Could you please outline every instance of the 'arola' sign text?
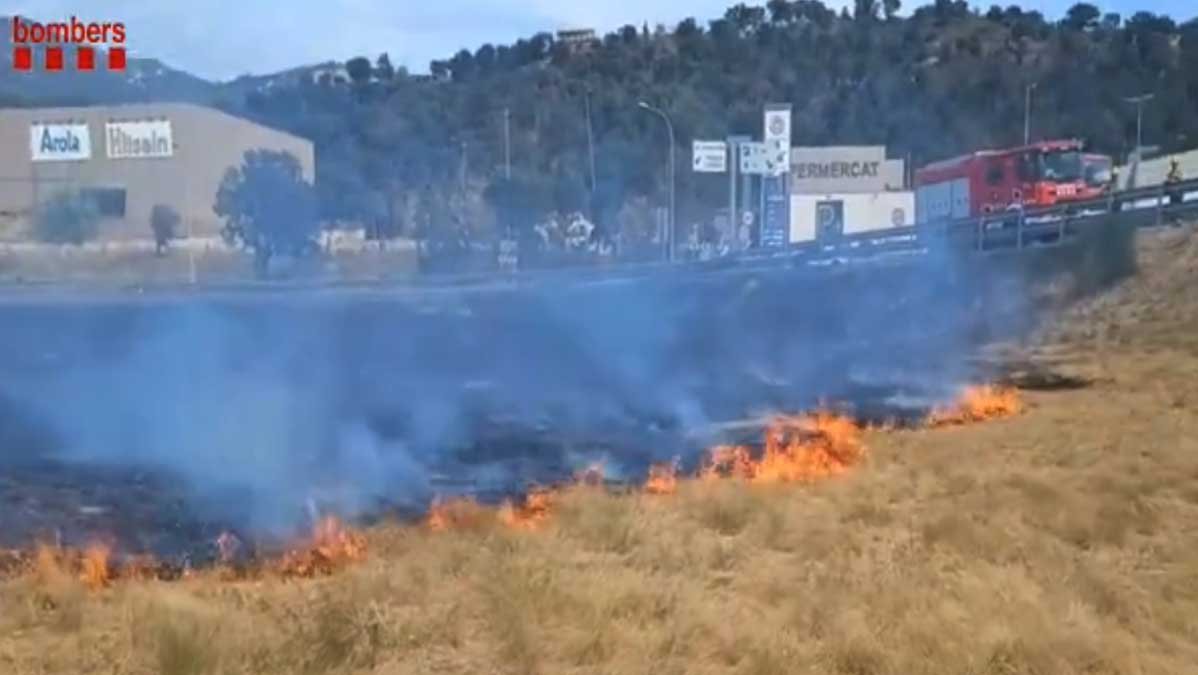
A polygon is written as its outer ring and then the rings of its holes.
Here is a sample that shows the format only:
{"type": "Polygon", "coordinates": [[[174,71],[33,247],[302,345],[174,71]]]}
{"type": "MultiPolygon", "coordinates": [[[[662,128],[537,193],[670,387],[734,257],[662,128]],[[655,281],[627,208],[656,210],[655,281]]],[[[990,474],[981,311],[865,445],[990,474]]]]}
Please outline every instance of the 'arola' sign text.
{"type": "Polygon", "coordinates": [[[62,161],[85,160],[91,157],[91,148],[88,127],[85,123],[33,123],[30,129],[30,139],[31,159],[36,162],[41,161],[62,161]]]}

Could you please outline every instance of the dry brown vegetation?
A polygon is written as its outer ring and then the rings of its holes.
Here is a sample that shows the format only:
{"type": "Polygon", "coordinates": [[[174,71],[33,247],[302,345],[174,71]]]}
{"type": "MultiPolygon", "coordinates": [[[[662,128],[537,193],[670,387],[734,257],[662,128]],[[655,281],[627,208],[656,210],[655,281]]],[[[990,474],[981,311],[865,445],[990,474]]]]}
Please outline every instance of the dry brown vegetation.
{"type": "Polygon", "coordinates": [[[129,582],[93,593],[47,564],[32,575],[0,585],[0,672],[7,673],[590,673],[838,673],[843,675],[1185,673],[1198,665],[1198,273],[1198,238],[1176,232],[1143,236],[1141,275],[1072,311],[1067,322],[1020,351],[1023,358],[1093,381],[1081,390],[1025,393],[1020,417],[941,429],[870,431],[867,462],[845,475],[807,486],[682,481],[674,494],[612,495],[584,486],[560,496],[552,518],[534,532],[504,528],[492,518],[461,516],[470,525],[443,530],[383,525],[369,532],[369,560],[324,580],[222,582],[214,573],[175,583],[129,582]]]}

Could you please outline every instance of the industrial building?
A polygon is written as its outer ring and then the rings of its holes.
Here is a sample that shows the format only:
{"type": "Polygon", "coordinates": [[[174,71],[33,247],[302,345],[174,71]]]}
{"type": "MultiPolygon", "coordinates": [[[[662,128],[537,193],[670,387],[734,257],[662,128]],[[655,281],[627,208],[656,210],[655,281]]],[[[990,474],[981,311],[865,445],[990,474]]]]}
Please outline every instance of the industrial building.
{"type": "Polygon", "coordinates": [[[915,224],[915,196],[907,187],[905,162],[901,159],[887,159],[885,146],[825,146],[821,147],[792,147],[790,155],[791,172],[790,199],[790,243],[818,240],[830,240],[844,235],[915,224]]]}
{"type": "Polygon", "coordinates": [[[190,104],[161,103],[85,107],[0,110],[0,148],[6,161],[0,167],[0,240],[29,239],[35,206],[61,192],[76,192],[93,198],[101,214],[99,238],[103,240],[150,239],[150,214],[155,205],[169,206],[180,215],[179,236],[215,238],[223,224],[212,210],[219,185],[228,168],[240,166],[246,151],[260,149],[289,152],[300,162],[305,180],[315,182],[314,148],[312,142],[214,109],[190,104]]]}

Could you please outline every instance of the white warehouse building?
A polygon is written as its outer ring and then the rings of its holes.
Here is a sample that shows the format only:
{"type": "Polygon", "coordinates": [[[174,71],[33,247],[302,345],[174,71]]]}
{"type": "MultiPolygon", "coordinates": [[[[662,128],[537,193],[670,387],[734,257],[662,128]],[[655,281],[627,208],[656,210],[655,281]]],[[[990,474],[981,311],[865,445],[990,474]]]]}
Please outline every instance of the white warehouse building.
{"type": "Polygon", "coordinates": [[[887,159],[885,146],[825,146],[821,147],[794,147],[791,151],[790,243],[833,240],[842,236],[912,225],[915,221],[915,194],[906,188],[906,163],[900,159],[887,159]]]}

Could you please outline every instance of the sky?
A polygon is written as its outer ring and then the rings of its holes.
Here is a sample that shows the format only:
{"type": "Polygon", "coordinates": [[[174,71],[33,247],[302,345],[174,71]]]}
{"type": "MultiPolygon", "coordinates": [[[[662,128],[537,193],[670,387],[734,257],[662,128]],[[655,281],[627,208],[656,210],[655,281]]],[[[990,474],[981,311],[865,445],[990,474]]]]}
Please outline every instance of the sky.
{"type": "MultiPolygon", "coordinates": [[[[247,73],[264,74],[302,65],[387,52],[394,66],[406,66],[411,72],[427,72],[429,60],[448,57],[463,47],[473,50],[485,43],[507,44],[539,32],[574,27],[592,27],[604,33],[625,24],[660,23],[670,26],[691,15],[704,24],[740,0],[638,0],[631,2],[599,0],[181,0],[0,0],[0,15],[17,14],[44,21],[63,20],[75,15],[82,21],[120,21],[126,24],[131,55],[158,58],[169,65],[208,79],[225,80],[247,73]]],[[[1104,11],[1117,11],[1126,16],[1141,10],[1164,13],[1182,21],[1198,14],[1192,0],[1090,0],[1104,11]]],[[[1057,19],[1077,0],[1024,0],[1019,5],[1057,19]]],[[[974,0],[971,4],[1011,4],[1012,0],[974,0]]],[[[829,7],[840,8],[847,0],[824,0],[829,7]]]]}

